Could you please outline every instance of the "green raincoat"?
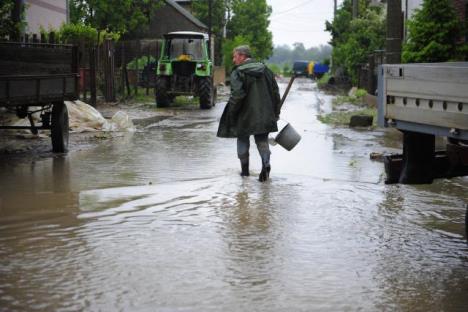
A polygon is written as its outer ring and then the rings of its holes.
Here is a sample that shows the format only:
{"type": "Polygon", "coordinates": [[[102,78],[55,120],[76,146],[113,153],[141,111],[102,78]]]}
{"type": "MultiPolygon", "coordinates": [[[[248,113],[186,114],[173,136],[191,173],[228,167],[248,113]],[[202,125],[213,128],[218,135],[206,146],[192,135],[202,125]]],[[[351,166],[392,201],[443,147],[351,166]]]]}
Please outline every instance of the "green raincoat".
{"type": "Polygon", "coordinates": [[[217,134],[218,137],[233,138],[278,131],[277,122],[280,112],[280,98],[278,86],[275,80],[273,72],[262,63],[251,60],[248,60],[242,64],[235,67],[232,72],[230,80],[231,86],[231,94],[228,102],[222,114],[217,134]]]}

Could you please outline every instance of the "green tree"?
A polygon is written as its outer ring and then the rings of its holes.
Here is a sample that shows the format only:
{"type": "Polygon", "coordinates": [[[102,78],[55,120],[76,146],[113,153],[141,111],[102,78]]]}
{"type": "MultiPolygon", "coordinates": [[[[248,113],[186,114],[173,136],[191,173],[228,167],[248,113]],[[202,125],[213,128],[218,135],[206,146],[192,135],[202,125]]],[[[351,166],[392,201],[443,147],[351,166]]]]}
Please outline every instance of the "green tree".
{"type": "MultiPolygon", "coordinates": [[[[226,72],[230,72],[233,66],[232,57],[232,53],[234,48],[241,45],[251,45],[249,40],[248,39],[244,37],[239,35],[232,39],[227,39],[224,44],[223,49],[224,59],[224,63],[226,70],[226,72]]],[[[254,49],[252,52],[255,53],[254,49]]]]}
{"type": "Polygon", "coordinates": [[[282,70],[279,65],[273,63],[269,63],[270,64],[267,64],[268,67],[274,74],[278,75],[282,74],[282,70]]]}
{"type": "Polygon", "coordinates": [[[283,69],[283,75],[286,76],[291,76],[292,72],[292,68],[289,64],[285,63],[287,64],[284,64],[282,71],[283,69]]]}
{"type": "Polygon", "coordinates": [[[272,39],[272,33],[268,30],[269,22],[269,17],[271,13],[271,7],[267,5],[266,0],[232,0],[228,8],[230,13],[232,9],[232,17],[228,20],[227,27],[227,35],[230,40],[237,36],[241,36],[251,43],[250,45],[256,58],[260,60],[267,59],[272,53],[273,48],[272,39]]]}
{"type": "MultiPolygon", "coordinates": [[[[227,19],[228,0],[212,0],[212,21],[211,19],[212,27],[212,33],[215,37],[215,42],[214,40],[215,48],[214,54],[215,56],[215,64],[217,65],[222,64],[222,57],[224,34],[224,30],[226,25],[227,19]]],[[[192,3],[192,8],[195,16],[206,25],[209,25],[209,15],[208,0],[203,0],[201,1],[196,1],[192,3]]]]}
{"type": "Polygon", "coordinates": [[[150,18],[154,10],[159,7],[161,1],[147,0],[70,0],[70,15],[72,23],[82,23],[100,30],[106,29],[112,32],[117,32],[123,34],[128,34],[148,26],[150,18]]]}
{"type": "MultiPolygon", "coordinates": [[[[12,17],[12,13],[14,9],[15,5],[15,0],[2,0],[0,3],[0,38],[2,38],[16,34],[20,33],[22,29],[23,29],[25,25],[24,21],[14,21],[12,17]]],[[[24,15],[24,5],[22,5],[20,9],[20,15],[24,15]]]]}
{"type": "Polygon", "coordinates": [[[345,0],[342,5],[337,11],[335,18],[332,23],[326,21],[326,30],[331,32],[332,37],[331,44],[333,47],[332,57],[333,61],[333,69],[342,68],[347,76],[350,77],[353,83],[357,83],[357,72],[359,65],[367,62],[368,55],[376,50],[385,48],[385,19],[381,8],[377,7],[369,7],[365,1],[360,1],[360,9],[359,16],[353,20],[352,15],[352,2],[349,0],[345,0]]]}
{"type": "Polygon", "coordinates": [[[403,46],[402,58],[404,62],[442,62],[452,60],[462,60],[468,52],[466,44],[462,42],[463,32],[463,24],[457,15],[450,0],[425,0],[421,8],[416,10],[412,19],[408,21],[408,36],[407,41],[403,46]]]}

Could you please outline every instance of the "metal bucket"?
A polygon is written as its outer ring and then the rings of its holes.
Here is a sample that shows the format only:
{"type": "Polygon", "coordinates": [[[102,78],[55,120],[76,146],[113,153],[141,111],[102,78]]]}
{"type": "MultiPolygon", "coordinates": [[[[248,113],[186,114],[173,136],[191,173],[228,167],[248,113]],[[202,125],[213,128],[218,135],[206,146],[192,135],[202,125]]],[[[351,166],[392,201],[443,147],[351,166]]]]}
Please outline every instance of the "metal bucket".
{"type": "Polygon", "coordinates": [[[279,132],[274,139],[276,143],[277,143],[287,150],[289,151],[293,149],[298,143],[301,139],[301,137],[297,131],[293,128],[291,124],[287,123],[279,132]]]}

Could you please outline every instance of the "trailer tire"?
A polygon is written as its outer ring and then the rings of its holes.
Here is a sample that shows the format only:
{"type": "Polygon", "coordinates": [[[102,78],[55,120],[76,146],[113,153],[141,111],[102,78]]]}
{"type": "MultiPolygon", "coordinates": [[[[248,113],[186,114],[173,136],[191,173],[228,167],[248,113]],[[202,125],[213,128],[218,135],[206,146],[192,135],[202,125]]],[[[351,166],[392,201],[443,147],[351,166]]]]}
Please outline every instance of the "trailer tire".
{"type": "Polygon", "coordinates": [[[68,151],[69,137],[69,122],[68,111],[66,105],[62,102],[54,103],[52,110],[51,131],[52,149],[54,153],[64,153],[68,151]]]}
{"type": "Polygon", "coordinates": [[[205,78],[200,78],[198,82],[198,86],[199,104],[201,109],[211,109],[213,106],[214,98],[214,94],[212,81],[210,77],[203,77],[205,78]]]}

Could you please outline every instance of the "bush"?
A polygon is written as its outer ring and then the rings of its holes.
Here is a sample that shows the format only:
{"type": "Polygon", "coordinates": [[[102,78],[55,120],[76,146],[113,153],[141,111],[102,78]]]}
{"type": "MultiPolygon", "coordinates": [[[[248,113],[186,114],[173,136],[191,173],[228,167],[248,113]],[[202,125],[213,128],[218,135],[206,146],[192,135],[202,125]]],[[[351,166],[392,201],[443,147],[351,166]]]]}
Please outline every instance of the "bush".
{"type": "Polygon", "coordinates": [[[104,39],[111,39],[115,41],[118,41],[120,37],[120,34],[106,31],[101,31],[98,37],[98,31],[94,28],[90,26],[82,24],[76,24],[71,23],[67,24],[63,24],[58,32],[60,40],[65,43],[76,44],[83,42],[89,44],[93,44],[102,43],[104,39]],[[97,41],[99,36],[99,42],[97,41]]]}
{"type": "Polygon", "coordinates": [[[368,55],[376,50],[382,49],[385,45],[385,34],[386,30],[385,23],[385,16],[383,12],[380,8],[370,7],[362,1],[360,3],[360,13],[358,18],[352,18],[352,2],[349,0],[345,0],[334,18],[332,23],[326,22],[326,30],[330,32],[332,36],[331,43],[333,47],[332,57],[333,59],[333,69],[334,73],[338,68],[343,68],[346,76],[350,77],[353,84],[356,84],[358,75],[357,70],[361,64],[366,63],[368,59],[368,55]]]}
{"type": "Polygon", "coordinates": [[[144,56],[137,59],[134,59],[127,63],[127,69],[135,69],[142,70],[148,63],[152,62],[156,62],[156,60],[154,57],[150,56],[144,56]]]}
{"type": "Polygon", "coordinates": [[[65,43],[78,43],[83,41],[87,43],[97,43],[98,36],[97,35],[98,33],[96,29],[90,26],[85,25],[81,24],[63,24],[59,30],[59,36],[61,40],[65,43]]]}

